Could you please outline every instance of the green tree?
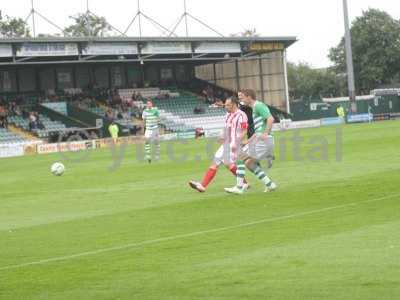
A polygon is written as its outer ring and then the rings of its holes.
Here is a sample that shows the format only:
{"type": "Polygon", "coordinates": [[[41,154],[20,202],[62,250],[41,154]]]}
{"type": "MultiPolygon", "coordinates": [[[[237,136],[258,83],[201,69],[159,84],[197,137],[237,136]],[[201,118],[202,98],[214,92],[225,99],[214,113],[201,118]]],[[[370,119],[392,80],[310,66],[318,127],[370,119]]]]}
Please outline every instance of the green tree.
{"type": "Polygon", "coordinates": [[[240,36],[245,37],[257,37],[260,35],[257,32],[256,28],[251,28],[253,29],[247,29],[240,33],[240,36]]]}
{"type": "Polygon", "coordinates": [[[288,63],[288,79],[290,98],[293,99],[298,99],[304,97],[320,98],[323,97],[335,97],[342,96],[345,91],[343,79],[344,80],[343,76],[337,75],[332,68],[320,69],[314,69],[309,64],[305,63],[293,64],[295,63],[288,63]]]}
{"type": "Polygon", "coordinates": [[[0,37],[6,38],[25,37],[30,37],[30,31],[25,21],[20,18],[12,18],[8,16],[7,15],[4,19],[0,13],[0,37]]]}
{"type": "Polygon", "coordinates": [[[256,28],[251,28],[253,29],[246,29],[242,32],[237,33],[233,34],[230,34],[231,37],[257,37],[260,35],[257,32],[256,28]]]}
{"type": "Polygon", "coordinates": [[[100,37],[106,36],[111,30],[111,26],[109,25],[104,17],[100,17],[90,14],[89,15],[85,14],[79,14],[75,17],[70,17],[74,19],[75,22],[76,23],[66,28],[65,27],[65,32],[72,35],[72,36],[79,37],[89,36],[100,37]]]}
{"type": "MultiPolygon", "coordinates": [[[[357,92],[365,94],[380,85],[390,83],[395,77],[399,75],[400,65],[400,22],[385,12],[375,9],[369,9],[354,21],[351,29],[355,79],[357,92]]],[[[338,46],[330,49],[329,58],[334,64],[337,72],[346,72],[346,63],[345,56],[344,37],[338,46]]]]}

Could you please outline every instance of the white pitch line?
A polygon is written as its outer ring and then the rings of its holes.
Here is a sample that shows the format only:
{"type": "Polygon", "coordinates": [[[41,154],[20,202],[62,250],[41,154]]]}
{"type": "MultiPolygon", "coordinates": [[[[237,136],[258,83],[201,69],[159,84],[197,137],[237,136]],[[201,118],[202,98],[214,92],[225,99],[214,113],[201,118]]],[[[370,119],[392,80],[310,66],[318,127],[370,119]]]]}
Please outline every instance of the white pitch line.
{"type": "Polygon", "coordinates": [[[295,218],[319,213],[362,204],[380,201],[397,197],[400,197],[400,194],[391,195],[382,197],[358,202],[354,202],[346,204],[308,211],[306,212],[278,217],[263,219],[256,221],[207,230],[172,236],[150,240],[118,246],[79,253],[70,255],[51,258],[20,264],[0,267],[0,271],[15,269],[31,266],[40,265],[48,263],[70,260],[76,258],[100,254],[108,252],[133,248],[165,242],[198,236],[213,233],[243,228],[260,224],[295,218]]]}

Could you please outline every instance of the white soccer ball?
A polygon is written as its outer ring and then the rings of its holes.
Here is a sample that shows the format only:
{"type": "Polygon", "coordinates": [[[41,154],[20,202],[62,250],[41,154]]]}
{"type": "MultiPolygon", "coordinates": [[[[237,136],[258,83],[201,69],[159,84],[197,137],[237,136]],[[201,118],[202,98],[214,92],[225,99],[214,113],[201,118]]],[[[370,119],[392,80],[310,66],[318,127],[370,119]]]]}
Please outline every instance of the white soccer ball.
{"type": "Polygon", "coordinates": [[[60,176],[64,173],[65,169],[65,167],[62,163],[58,162],[54,163],[51,167],[51,173],[56,176],[60,176]]]}

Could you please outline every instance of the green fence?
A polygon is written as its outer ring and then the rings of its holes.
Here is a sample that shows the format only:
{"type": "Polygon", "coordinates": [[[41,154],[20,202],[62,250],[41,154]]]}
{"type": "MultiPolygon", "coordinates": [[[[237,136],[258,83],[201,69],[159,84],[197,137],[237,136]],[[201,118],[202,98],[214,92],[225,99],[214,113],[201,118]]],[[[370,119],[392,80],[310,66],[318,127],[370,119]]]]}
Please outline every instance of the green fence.
{"type": "MultiPolygon", "coordinates": [[[[293,116],[293,120],[303,120],[318,119],[332,117],[336,117],[337,113],[336,111],[338,106],[342,105],[346,112],[350,111],[350,101],[345,101],[330,103],[323,102],[322,99],[302,99],[304,100],[293,102],[291,104],[291,111],[293,116]]],[[[356,100],[358,114],[368,113],[370,108],[372,114],[396,113],[400,113],[400,96],[378,96],[370,100],[356,100]]]]}

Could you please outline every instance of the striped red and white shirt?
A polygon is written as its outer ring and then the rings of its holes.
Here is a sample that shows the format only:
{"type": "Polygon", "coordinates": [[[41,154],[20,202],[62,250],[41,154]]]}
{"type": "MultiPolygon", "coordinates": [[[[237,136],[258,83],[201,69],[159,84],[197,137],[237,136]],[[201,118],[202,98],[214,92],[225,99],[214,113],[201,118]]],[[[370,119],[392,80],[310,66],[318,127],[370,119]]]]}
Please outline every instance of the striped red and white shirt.
{"type": "Polygon", "coordinates": [[[239,110],[235,111],[237,112],[232,113],[228,113],[225,117],[225,142],[230,144],[228,145],[232,146],[235,145],[239,145],[241,141],[239,140],[244,130],[247,130],[248,126],[248,120],[247,116],[243,111],[239,110]]]}

